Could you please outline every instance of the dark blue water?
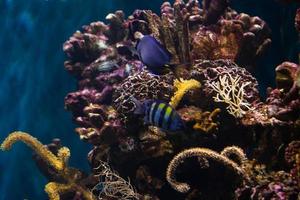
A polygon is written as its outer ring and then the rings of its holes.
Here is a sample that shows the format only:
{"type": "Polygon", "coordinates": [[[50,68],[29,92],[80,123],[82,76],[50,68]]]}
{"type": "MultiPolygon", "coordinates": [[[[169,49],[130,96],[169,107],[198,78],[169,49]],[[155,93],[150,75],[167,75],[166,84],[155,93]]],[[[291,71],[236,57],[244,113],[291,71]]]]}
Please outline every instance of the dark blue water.
{"type": "MultiPolygon", "coordinates": [[[[135,8],[152,9],[158,13],[162,0],[150,1],[146,0],[50,0],[0,0],[0,119],[0,140],[2,141],[8,133],[17,130],[27,131],[45,143],[49,143],[52,138],[58,137],[62,139],[64,145],[70,147],[72,153],[71,158],[71,165],[89,171],[86,155],[91,147],[79,139],[73,130],[75,126],[71,120],[71,115],[64,110],[64,97],[67,93],[76,89],[76,81],[64,69],[63,64],[65,57],[62,50],[62,44],[69,36],[83,25],[98,20],[103,20],[108,13],[118,9],[123,9],[128,16],[135,8]]],[[[243,12],[253,15],[258,15],[269,23],[273,33],[273,46],[264,58],[260,60],[256,75],[263,88],[274,85],[274,67],[284,60],[296,60],[297,46],[297,36],[293,29],[293,19],[296,5],[281,7],[274,0],[233,0],[233,7],[243,12]]],[[[46,180],[38,171],[31,159],[32,153],[24,144],[16,144],[10,152],[0,152],[0,200],[43,199],[47,198],[43,190],[46,180]]]]}

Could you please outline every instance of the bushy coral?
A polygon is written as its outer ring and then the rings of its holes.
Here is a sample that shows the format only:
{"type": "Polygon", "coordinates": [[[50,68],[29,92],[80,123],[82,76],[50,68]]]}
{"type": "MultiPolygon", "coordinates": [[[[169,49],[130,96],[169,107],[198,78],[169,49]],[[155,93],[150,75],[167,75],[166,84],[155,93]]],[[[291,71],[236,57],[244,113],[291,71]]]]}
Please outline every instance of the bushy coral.
{"type": "Polygon", "coordinates": [[[199,93],[200,97],[199,96],[198,104],[203,107],[212,106],[214,108],[222,106],[228,110],[230,114],[236,117],[242,117],[251,106],[261,101],[260,100],[258,89],[258,84],[255,78],[245,69],[238,66],[233,62],[229,60],[217,60],[213,61],[207,60],[198,60],[195,65],[191,68],[190,75],[193,78],[202,82],[203,84],[203,90],[199,93]],[[234,84],[236,84],[236,88],[234,88],[234,84]],[[242,105],[243,103],[245,107],[242,105]]]}
{"type": "Polygon", "coordinates": [[[219,80],[215,82],[210,83],[208,82],[209,86],[217,93],[215,97],[213,97],[214,101],[217,102],[222,102],[227,104],[228,105],[226,108],[229,113],[234,116],[238,118],[243,116],[246,112],[247,111],[251,109],[250,107],[250,103],[245,100],[245,92],[244,88],[250,84],[252,83],[250,82],[241,83],[241,77],[239,76],[233,77],[229,74],[226,74],[221,77],[219,77],[219,80]]]}
{"type": "Polygon", "coordinates": [[[98,199],[109,198],[128,200],[138,199],[140,197],[139,196],[135,191],[130,182],[125,180],[116,173],[118,172],[113,171],[106,162],[102,161],[101,161],[98,167],[94,169],[95,172],[95,176],[99,178],[100,181],[96,184],[92,190],[93,191],[98,194],[98,199]]]}

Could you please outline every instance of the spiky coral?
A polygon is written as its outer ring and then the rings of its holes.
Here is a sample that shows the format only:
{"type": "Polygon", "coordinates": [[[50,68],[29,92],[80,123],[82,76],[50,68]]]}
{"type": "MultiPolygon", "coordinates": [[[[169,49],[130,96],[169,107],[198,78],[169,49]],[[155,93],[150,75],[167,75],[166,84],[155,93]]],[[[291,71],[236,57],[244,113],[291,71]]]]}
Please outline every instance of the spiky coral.
{"type": "Polygon", "coordinates": [[[45,190],[48,194],[50,200],[59,200],[61,194],[70,191],[76,191],[80,192],[84,199],[89,200],[94,200],[96,199],[90,191],[86,188],[78,183],[78,174],[82,173],[78,170],[68,167],[68,160],[70,156],[70,152],[67,147],[63,147],[58,150],[57,156],[55,155],[44,146],[37,139],[26,133],[17,131],[10,134],[4,141],[1,145],[1,149],[5,151],[10,149],[15,142],[21,141],[28,145],[32,149],[45,161],[57,171],[57,172],[66,183],[63,184],[54,182],[50,182],[45,186],[45,190]]]}
{"type": "MultiPolygon", "coordinates": [[[[176,190],[182,193],[186,193],[190,190],[190,186],[186,183],[183,183],[176,181],[175,176],[175,172],[178,167],[185,159],[196,156],[203,160],[207,161],[212,160],[222,164],[227,168],[231,170],[240,177],[248,181],[248,177],[243,170],[238,164],[231,160],[226,156],[220,154],[212,150],[205,148],[192,148],[183,151],[176,155],[171,161],[168,166],[166,174],[166,178],[170,185],[176,190]]],[[[239,148],[235,147],[230,147],[232,148],[236,148],[236,152],[242,152],[239,148]]],[[[227,151],[226,148],[222,151],[227,151]]]]}
{"type": "Polygon", "coordinates": [[[242,117],[250,108],[251,104],[245,100],[245,93],[244,88],[250,84],[250,82],[240,83],[240,81],[241,77],[237,75],[237,76],[234,77],[230,74],[228,73],[218,78],[220,79],[217,81],[208,84],[213,90],[217,92],[217,94],[214,98],[215,103],[216,102],[222,102],[227,104],[228,105],[226,108],[229,113],[234,116],[238,118],[242,117]]]}
{"type": "Polygon", "coordinates": [[[184,79],[177,80],[177,78],[174,82],[174,86],[176,89],[177,90],[174,95],[171,99],[170,103],[169,104],[175,108],[176,108],[179,103],[183,97],[185,93],[189,91],[190,90],[195,89],[199,89],[201,87],[201,83],[196,80],[192,79],[188,80],[182,80],[184,79]]]}
{"type": "Polygon", "coordinates": [[[233,160],[240,165],[244,163],[243,162],[247,160],[246,156],[243,150],[240,148],[236,146],[231,146],[224,148],[222,152],[221,151],[221,155],[222,155],[232,160],[233,160]]]}

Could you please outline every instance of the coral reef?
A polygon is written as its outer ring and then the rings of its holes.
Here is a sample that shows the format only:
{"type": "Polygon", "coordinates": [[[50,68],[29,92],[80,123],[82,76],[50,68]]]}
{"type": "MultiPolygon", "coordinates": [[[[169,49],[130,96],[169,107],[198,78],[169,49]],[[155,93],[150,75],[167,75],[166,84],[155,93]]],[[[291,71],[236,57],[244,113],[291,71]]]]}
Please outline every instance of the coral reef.
{"type": "MultiPolygon", "coordinates": [[[[160,16],[149,10],[137,10],[128,17],[120,10],[106,15],[107,25],[103,22],[94,22],[75,32],[63,45],[67,58],[64,64],[66,70],[76,77],[79,88],[65,96],[65,108],[72,113],[73,119],[77,126],[75,130],[80,139],[92,145],[92,149],[87,156],[91,171],[89,175],[68,166],[69,150],[62,146],[59,139],[54,139],[51,144],[44,146],[34,138],[24,133],[13,133],[2,143],[2,148],[6,150],[15,142],[19,140],[23,141],[36,151],[34,159],[39,168],[49,181],[45,188],[51,199],[101,199],[105,200],[126,199],[187,199],[292,199],[299,198],[299,176],[300,88],[300,66],[287,61],[276,67],[276,88],[268,88],[266,100],[261,100],[256,79],[251,73],[257,60],[266,50],[271,42],[269,26],[259,17],[237,12],[230,7],[230,2],[226,0],[203,0],[201,6],[198,0],[191,0],[187,2],[176,0],[173,4],[166,2],[162,3],[160,16]],[[142,104],[148,100],[158,100],[171,105],[184,123],[184,128],[176,132],[161,129],[145,122],[144,117],[133,111],[140,109],[135,100],[142,104]],[[160,75],[154,74],[141,61],[135,48],[138,42],[137,34],[152,35],[172,56],[168,72],[160,75]]],[[[295,19],[295,29],[299,30],[299,9],[295,19]]],[[[159,120],[174,118],[159,114],[161,110],[157,114],[159,120]]],[[[151,117],[155,117],[156,110],[154,105],[151,117]]]]}
{"type": "Polygon", "coordinates": [[[237,189],[235,193],[236,193],[236,199],[293,199],[297,199],[299,192],[299,188],[296,183],[293,179],[292,175],[283,171],[271,172],[267,170],[265,165],[259,164],[254,160],[244,162],[243,167],[244,171],[249,175],[250,181],[243,187],[237,189]]]}
{"type": "Polygon", "coordinates": [[[298,140],[296,141],[292,141],[285,150],[285,159],[290,166],[291,167],[291,171],[290,172],[293,178],[298,184],[299,187],[300,185],[300,141],[298,140]]]}

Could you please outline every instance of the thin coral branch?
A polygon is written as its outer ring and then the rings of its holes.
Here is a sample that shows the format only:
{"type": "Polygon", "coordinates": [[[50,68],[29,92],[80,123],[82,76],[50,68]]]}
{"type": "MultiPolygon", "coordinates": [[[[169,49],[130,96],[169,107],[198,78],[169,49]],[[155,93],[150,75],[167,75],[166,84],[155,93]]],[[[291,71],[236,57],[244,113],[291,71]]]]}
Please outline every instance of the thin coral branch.
{"type": "Polygon", "coordinates": [[[117,172],[113,171],[106,162],[102,161],[101,160],[99,165],[95,170],[97,171],[95,176],[99,177],[100,181],[99,182],[92,190],[93,191],[97,190],[99,193],[98,199],[102,199],[103,195],[114,198],[123,200],[127,200],[138,199],[138,195],[129,181],[127,181],[118,175],[117,172]]]}
{"type": "Polygon", "coordinates": [[[233,171],[237,176],[247,180],[248,178],[247,176],[241,167],[236,163],[225,156],[222,155],[216,152],[209,149],[203,148],[192,148],[183,151],[176,155],[171,161],[168,166],[166,174],[166,178],[167,180],[174,189],[182,193],[187,193],[190,189],[190,185],[176,181],[175,177],[175,173],[177,168],[185,159],[196,156],[200,158],[200,159],[209,160],[207,161],[212,160],[221,163],[229,169],[233,171]]]}
{"type": "Polygon", "coordinates": [[[246,112],[246,111],[251,110],[250,106],[252,105],[245,99],[245,87],[252,83],[250,82],[245,82],[245,83],[240,81],[241,77],[237,74],[234,78],[231,74],[227,73],[226,75],[220,76],[218,81],[215,81],[211,83],[209,82],[206,83],[217,93],[213,98],[215,102],[222,102],[228,104],[226,108],[229,113],[234,116],[238,118],[242,117],[246,112]]]}

